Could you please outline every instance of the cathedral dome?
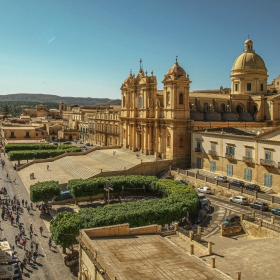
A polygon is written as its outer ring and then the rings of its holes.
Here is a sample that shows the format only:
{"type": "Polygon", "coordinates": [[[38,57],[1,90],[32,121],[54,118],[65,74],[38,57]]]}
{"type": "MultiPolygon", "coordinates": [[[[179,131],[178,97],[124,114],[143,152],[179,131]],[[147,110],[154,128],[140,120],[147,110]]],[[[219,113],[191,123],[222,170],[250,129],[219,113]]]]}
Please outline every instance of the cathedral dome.
{"type": "Polygon", "coordinates": [[[253,44],[252,40],[248,39],[245,42],[245,49],[241,55],[237,57],[237,58],[233,64],[232,71],[248,69],[255,69],[267,71],[267,69],[263,60],[253,49],[253,44]]]}
{"type": "Polygon", "coordinates": [[[176,59],[176,60],[174,64],[168,71],[166,75],[169,76],[173,76],[177,78],[180,78],[182,76],[186,76],[186,74],[185,70],[181,67],[180,67],[178,63],[177,58],[176,59]]]}

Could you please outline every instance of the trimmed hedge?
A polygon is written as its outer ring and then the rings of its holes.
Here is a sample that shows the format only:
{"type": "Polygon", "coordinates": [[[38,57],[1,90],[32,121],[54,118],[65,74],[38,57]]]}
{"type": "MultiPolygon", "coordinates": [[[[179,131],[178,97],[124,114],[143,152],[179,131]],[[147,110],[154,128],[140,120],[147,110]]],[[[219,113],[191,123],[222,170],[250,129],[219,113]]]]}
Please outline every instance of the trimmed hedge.
{"type": "Polygon", "coordinates": [[[54,145],[46,144],[7,144],[6,146],[5,144],[4,151],[5,153],[9,153],[11,151],[28,150],[52,150],[54,149],[54,145]]]}
{"type": "MultiPolygon", "coordinates": [[[[159,180],[155,177],[151,176],[119,176],[110,178],[114,193],[120,191],[123,183],[127,187],[135,188],[143,186],[143,182],[146,182],[147,190],[161,195],[164,198],[114,204],[110,204],[102,207],[81,209],[78,213],[73,214],[73,219],[78,221],[80,229],[113,225],[125,223],[129,223],[131,227],[138,227],[153,224],[157,224],[162,225],[177,221],[192,213],[197,209],[199,201],[196,191],[193,188],[171,180],[159,180]]],[[[106,193],[103,188],[108,178],[94,178],[89,180],[70,180],[68,186],[72,195],[76,197],[82,196],[82,194],[91,194],[106,193]]],[[[53,240],[59,245],[65,244],[63,237],[67,232],[64,226],[65,218],[70,219],[69,214],[62,213],[51,221],[50,228],[53,240]]]]}
{"type": "Polygon", "coordinates": [[[57,181],[50,181],[46,182],[42,182],[34,183],[36,184],[30,186],[30,200],[33,202],[39,202],[44,201],[46,204],[47,202],[47,201],[51,200],[55,197],[60,197],[60,189],[59,182],[57,181]]]}
{"type": "Polygon", "coordinates": [[[21,160],[27,160],[40,159],[44,159],[58,156],[59,155],[69,152],[81,152],[81,148],[77,147],[70,147],[66,150],[62,150],[58,149],[54,150],[28,150],[10,151],[8,154],[8,158],[10,161],[21,160]]]}

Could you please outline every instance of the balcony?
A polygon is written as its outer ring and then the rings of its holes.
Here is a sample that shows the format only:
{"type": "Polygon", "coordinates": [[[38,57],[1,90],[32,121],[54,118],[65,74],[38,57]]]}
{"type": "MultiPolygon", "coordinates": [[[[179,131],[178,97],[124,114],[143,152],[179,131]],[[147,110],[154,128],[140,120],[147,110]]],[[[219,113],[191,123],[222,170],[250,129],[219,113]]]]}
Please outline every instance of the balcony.
{"type": "Polygon", "coordinates": [[[243,156],[243,162],[247,163],[251,163],[249,164],[253,163],[253,158],[249,157],[243,156]]]}
{"type": "Polygon", "coordinates": [[[276,166],[275,162],[271,160],[267,159],[260,159],[260,164],[264,166],[267,166],[272,167],[276,166]]]}
{"type": "Polygon", "coordinates": [[[217,152],[213,150],[209,150],[208,153],[210,155],[213,157],[218,157],[218,156],[217,152]]]}
{"type": "Polygon", "coordinates": [[[202,148],[196,148],[195,147],[194,152],[201,153],[202,152],[202,148]]]}
{"type": "Polygon", "coordinates": [[[228,160],[232,160],[235,159],[234,154],[225,153],[225,158],[230,159],[228,160]]]}

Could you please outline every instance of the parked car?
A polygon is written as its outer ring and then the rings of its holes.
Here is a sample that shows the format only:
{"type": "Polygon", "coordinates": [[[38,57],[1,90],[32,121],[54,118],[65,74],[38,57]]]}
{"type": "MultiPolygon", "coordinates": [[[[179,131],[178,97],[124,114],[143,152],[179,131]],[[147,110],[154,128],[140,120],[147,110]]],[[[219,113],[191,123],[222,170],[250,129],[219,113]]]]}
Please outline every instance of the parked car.
{"type": "Polygon", "coordinates": [[[231,181],[230,184],[231,186],[244,187],[245,183],[244,185],[244,182],[237,180],[233,180],[235,181],[231,181]]]}
{"type": "Polygon", "coordinates": [[[200,223],[205,219],[207,215],[207,211],[202,209],[200,210],[199,210],[196,218],[195,223],[200,223]]]}
{"type": "Polygon", "coordinates": [[[280,208],[272,208],[271,210],[271,214],[272,213],[276,215],[280,215],[280,208]]]}
{"type": "MultiPolygon", "coordinates": [[[[220,222],[225,224],[224,225],[225,228],[230,227],[230,225],[236,225],[240,224],[240,216],[239,216],[235,214],[232,214],[228,216],[224,218],[224,219],[220,222]]],[[[218,227],[221,228],[221,224],[218,224],[218,227]]]]}
{"type": "Polygon", "coordinates": [[[264,211],[268,211],[269,209],[269,207],[267,203],[255,201],[256,202],[250,203],[250,207],[253,208],[264,211]]]}
{"type": "Polygon", "coordinates": [[[236,196],[232,197],[228,200],[231,202],[233,202],[241,204],[248,204],[248,201],[246,197],[240,196],[236,196]]]}
{"type": "Polygon", "coordinates": [[[72,144],[72,142],[70,141],[66,141],[62,144],[72,144]]]}
{"type": "Polygon", "coordinates": [[[222,182],[227,182],[227,176],[218,175],[213,178],[216,180],[222,182]]]}
{"type": "Polygon", "coordinates": [[[247,184],[249,185],[245,185],[244,188],[250,190],[260,192],[260,187],[258,185],[254,184],[247,184]]]}
{"type": "Polygon", "coordinates": [[[90,143],[86,143],[85,146],[90,146],[90,143]]]}
{"type": "Polygon", "coordinates": [[[188,185],[188,183],[182,180],[176,180],[176,182],[186,185],[188,185]]]}
{"type": "Polygon", "coordinates": [[[210,201],[208,200],[204,200],[200,203],[201,205],[201,209],[207,211],[208,214],[210,211],[210,201]]]}
{"type": "Polygon", "coordinates": [[[212,192],[211,188],[206,186],[201,187],[197,188],[197,191],[202,193],[211,194],[212,192]]]}
{"type": "Polygon", "coordinates": [[[55,197],[53,200],[57,201],[69,199],[73,198],[73,196],[71,195],[69,190],[65,191],[61,191],[60,196],[61,197],[55,197]]]}
{"type": "Polygon", "coordinates": [[[200,203],[203,203],[204,201],[208,201],[208,200],[204,194],[198,194],[198,196],[200,203]]]}

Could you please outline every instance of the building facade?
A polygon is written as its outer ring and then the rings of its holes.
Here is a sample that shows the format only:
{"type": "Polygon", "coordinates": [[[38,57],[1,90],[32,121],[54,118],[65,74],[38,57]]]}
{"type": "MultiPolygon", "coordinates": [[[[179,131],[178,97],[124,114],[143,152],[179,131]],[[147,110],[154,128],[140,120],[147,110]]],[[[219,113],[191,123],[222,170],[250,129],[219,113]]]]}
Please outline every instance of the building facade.
{"type": "Polygon", "coordinates": [[[261,127],[246,127],[241,128],[232,128],[210,129],[206,131],[202,131],[192,132],[192,167],[198,168],[203,170],[208,171],[235,179],[241,180],[247,183],[253,183],[262,186],[272,188],[278,193],[280,189],[280,131],[279,127],[275,128],[261,127]]]}

